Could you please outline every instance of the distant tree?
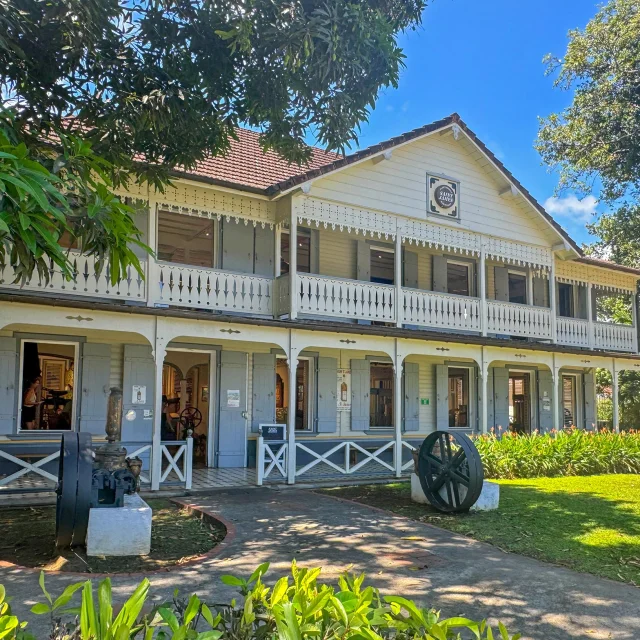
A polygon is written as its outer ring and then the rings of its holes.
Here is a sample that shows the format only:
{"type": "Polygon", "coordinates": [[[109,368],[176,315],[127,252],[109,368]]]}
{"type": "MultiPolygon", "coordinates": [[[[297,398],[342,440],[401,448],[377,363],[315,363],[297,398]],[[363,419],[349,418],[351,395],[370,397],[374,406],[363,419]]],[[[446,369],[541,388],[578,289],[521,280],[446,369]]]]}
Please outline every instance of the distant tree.
{"type": "MultiPolygon", "coordinates": [[[[548,72],[557,74],[555,86],[575,92],[571,104],[560,113],[553,114],[541,121],[537,146],[545,162],[560,173],[559,189],[570,188],[582,193],[597,191],[600,200],[610,209],[587,227],[598,239],[585,249],[588,253],[632,267],[640,267],[640,0],[610,0],[583,29],[569,32],[570,41],[564,59],[547,56],[548,72]]],[[[625,371],[620,378],[621,422],[630,427],[640,427],[640,375],[625,371]]],[[[629,306],[610,299],[599,302],[599,312],[618,322],[630,322],[629,306]]],[[[598,387],[603,388],[611,384],[611,375],[603,370],[598,373],[598,387]]]]}
{"type": "MultiPolygon", "coordinates": [[[[162,189],[173,167],[189,169],[206,156],[227,152],[236,126],[243,124],[260,130],[262,148],[272,149],[294,163],[304,163],[310,152],[304,141],[310,133],[323,146],[339,150],[357,141],[358,126],[367,119],[382,87],[396,86],[404,57],[397,41],[398,32],[418,26],[427,0],[260,0],[211,2],[207,0],[140,0],[130,3],[111,0],[0,0],[0,78],[4,122],[11,121],[2,145],[20,147],[23,158],[3,157],[2,172],[16,171],[22,160],[39,163],[53,176],[61,177],[53,164],[59,156],[42,148],[43,139],[58,145],[67,161],[64,180],[48,179],[66,200],[66,179],[83,179],[80,157],[100,165],[99,174],[108,191],[129,179],[146,180],[162,189]],[[71,151],[75,144],[82,154],[71,151]]],[[[18,209],[37,206],[31,189],[20,186],[20,194],[8,194],[0,203],[0,245],[24,277],[43,259],[63,260],[50,244],[67,226],[102,260],[110,253],[123,267],[135,261],[123,248],[134,233],[123,209],[100,207],[113,234],[103,242],[86,243],[84,234],[94,227],[84,224],[98,196],[91,189],[87,199],[67,200],[66,205],[41,183],[40,195],[48,199],[49,208],[43,209],[51,235],[45,238],[42,226],[14,218],[18,209]],[[80,208],[81,214],[75,219],[67,216],[80,208]],[[16,237],[16,229],[30,232],[16,237]],[[12,253],[16,242],[23,245],[12,253]]]]}

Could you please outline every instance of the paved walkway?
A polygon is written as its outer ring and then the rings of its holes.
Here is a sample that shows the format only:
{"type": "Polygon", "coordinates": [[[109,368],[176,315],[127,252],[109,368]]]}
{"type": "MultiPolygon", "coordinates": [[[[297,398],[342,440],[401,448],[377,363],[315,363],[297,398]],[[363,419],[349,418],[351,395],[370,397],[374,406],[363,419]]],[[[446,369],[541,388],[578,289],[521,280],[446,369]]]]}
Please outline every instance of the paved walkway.
{"type": "MultiPolygon", "coordinates": [[[[168,597],[176,586],[184,593],[196,592],[210,601],[221,602],[234,595],[234,591],[218,582],[220,574],[248,575],[260,562],[271,561],[270,579],[285,573],[292,557],[307,566],[323,566],[324,579],[333,579],[351,563],[354,570],[366,572],[370,581],[384,592],[400,594],[441,610],[444,616],[458,615],[504,621],[512,632],[521,631],[525,638],[540,640],[590,639],[637,640],[640,636],[640,589],[582,574],[511,554],[434,527],[356,504],[305,491],[265,489],[234,489],[188,498],[191,503],[223,517],[234,529],[219,553],[198,565],[156,574],[152,578],[152,591],[157,599],[168,597]]],[[[18,613],[25,613],[17,604],[25,600],[29,606],[37,599],[37,572],[14,569],[0,569],[0,582],[4,583],[18,613]]],[[[114,595],[119,600],[138,582],[139,576],[114,578],[114,595]]],[[[61,574],[47,576],[48,589],[58,594],[65,585],[80,578],[61,574]]]]}

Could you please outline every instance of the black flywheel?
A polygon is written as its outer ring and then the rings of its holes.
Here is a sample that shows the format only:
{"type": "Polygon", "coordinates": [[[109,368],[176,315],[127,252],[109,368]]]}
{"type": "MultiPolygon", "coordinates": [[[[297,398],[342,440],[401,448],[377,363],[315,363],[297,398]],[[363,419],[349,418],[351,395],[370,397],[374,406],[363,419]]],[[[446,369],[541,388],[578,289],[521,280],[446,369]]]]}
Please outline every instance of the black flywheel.
{"type": "Polygon", "coordinates": [[[464,434],[456,434],[446,431],[436,431],[428,436],[420,447],[418,461],[418,473],[423,491],[431,504],[440,511],[451,513],[468,511],[479,498],[483,483],[483,467],[479,453],[469,437],[464,434]]]}
{"type": "Polygon", "coordinates": [[[85,544],[88,525],[92,485],[93,454],[91,444],[91,435],[87,433],[77,433],[69,432],[62,435],[59,462],[58,481],[56,489],[57,498],[56,509],[56,548],[66,548],[85,544]]]}

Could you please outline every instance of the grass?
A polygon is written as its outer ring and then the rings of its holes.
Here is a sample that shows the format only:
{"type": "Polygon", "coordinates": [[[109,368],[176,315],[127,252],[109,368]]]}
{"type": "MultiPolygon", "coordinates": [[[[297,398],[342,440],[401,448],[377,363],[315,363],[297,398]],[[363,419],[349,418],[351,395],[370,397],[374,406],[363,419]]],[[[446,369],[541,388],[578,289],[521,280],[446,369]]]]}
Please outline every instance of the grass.
{"type": "Polygon", "coordinates": [[[116,573],[152,571],[183,563],[193,557],[210,551],[226,536],[226,530],[222,524],[212,520],[202,520],[165,499],[152,499],[147,501],[152,509],[152,529],[151,552],[148,556],[107,557],[88,557],[81,548],[59,554],[54,548],[55,526],[55,507],[35,507],[7,508],[0,511],[0,559],[24,566],[65,571],[96,573],[116,573]]]}
{"type": "Polygon", "coordinates": [[[326,490],[329,494],[377,507],[483,541],[509,551],[584,572],[640,586],[640,475],[616,475],[500,480],[500,507],[497,511],[445,516],[430,507],[411,502],[409,483],[346,487],[326,490]]]}

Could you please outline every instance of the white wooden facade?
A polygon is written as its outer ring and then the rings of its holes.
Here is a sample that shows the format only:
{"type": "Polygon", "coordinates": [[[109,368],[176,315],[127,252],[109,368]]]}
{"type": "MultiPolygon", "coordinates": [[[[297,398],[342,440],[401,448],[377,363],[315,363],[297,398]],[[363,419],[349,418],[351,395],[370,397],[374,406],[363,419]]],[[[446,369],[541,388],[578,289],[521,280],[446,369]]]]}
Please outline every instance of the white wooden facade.
{"type": "MultiPolygon", "coordinates": [[[[186,454],[186,447],[170,454],[161,432],[163,369],[173,353],[196,354],[207,367],[205,417],[206,465],[260,466],[260,473],[285,475],[290,482],[321,465],[349,474],[368,464],[398,475],[410,465],[410,449],[435,428],[461,428],[470,433],[509,427],[513,417],[516,381],[523,381],[528,430],[560,428],[566,423],[566,393],[574,393],[570,418],[578,427],[592,428],[596,422],[594,371],[600,367],[613,371],[615,392],[620,371],[639,368],[636,299],[638,273],[582,260],[578,250],[467,131],[454,123],[318,176],[288,190],[258,194],[180,179],[163,194],[133,188],[125,194],[146,203],[138,221],[148,243],[160,256],[143,259],[144,279],[132,271],[114,288],[106,271],[97,274],[92,259],[75,250],[76,278],[67,282],[53,269],[49,281],[15,285],[8,267],[0,275],[0,361],[4,386],[0,400],[0,450],[19,457],[44,454],[60,434],[21,429],[23,343],[29,340],[77,345],[74,428],[87,428],[100,438],[100,417],[110,386],[124,386],[125,410],[135,414],[123,427],[123,439],[130,451],[144,453],[152,487],[158,488],[171,471],[162,458],[186,454]],[[168,242],[159,225],[159,219],[210,221],[211,266],[161,259],[159,243],[168,242]],[[389,365],[392,378],[380,383],[381,396],[393,412],[388,425],[365,424],[370,388],[342,400],[336,372],[350,371],[354,380],[373,380],[354,372],[389,365]],[[258,424],[276,422],[276,369],[279,363],[308,361],[303,373],[291,366],[281,382],[287,413],[286,442],[266,447],[258,437],[258,424]],[[457,184],[459,217],[454,220],[429,212],[428,175],[457,184]],[[620,326],[597,317],[597,299],[604,295],[626,296],[634,323],[620,326]],[[465,423],[452,426],[450,394],[459,382],[465,423]],[[450,273],[465,273],[466,295],[451,292],[450,273]],[[298,425],[296,388],[305,384],[306,410],[298,425]],[[129,401],[132,384],[146,388],[146,401],[138,406],[129,401]],[[283,251],[284,242],[309,248],[302,266],[298,250],[283,251]],[[387,267],[386,278],[375,276],[378,261],[387,267]],[[224,438],[236,438],[225,450],[224,438]]],[[[617,399],[614,395],[614,428],[618,425],[617,399]]]]}

